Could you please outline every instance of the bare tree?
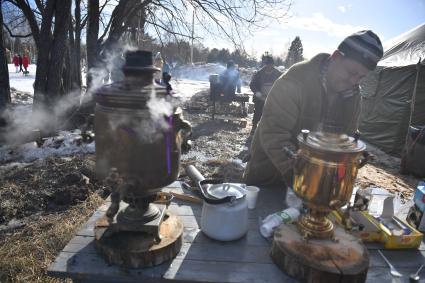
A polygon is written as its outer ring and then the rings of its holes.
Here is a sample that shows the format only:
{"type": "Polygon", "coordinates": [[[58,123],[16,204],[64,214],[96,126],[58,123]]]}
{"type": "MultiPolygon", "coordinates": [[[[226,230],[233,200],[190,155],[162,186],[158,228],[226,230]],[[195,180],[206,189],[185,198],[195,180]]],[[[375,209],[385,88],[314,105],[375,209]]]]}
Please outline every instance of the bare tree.
{"type": "Polygon", "coordinates": [[[214,36],[224,38],[228,40],[234,44],[236,48],[243,49],[243,38],[252,31],[256,29],[266,27],[272,20],[282,21],[287,17],[291,4],[291,0],[188,0],[156,0],[149,6],[146,23],[154,27],[159,37],[161,37],[161,33],[171,33],[177,36],[182,36],[187,38],[191,37],[192,26],[188,16],[188,10],[194,9],[194,14],[197,22],[208,36],[214,36]]]}
{"type": "MultiPolygon", "coordinates": [[[[191,21],[192,17],[188,16],[188,10],[195,9],[195,16],[198,23],[211,35],[224,37],[232,42],[242,50],[243,36],[254,29],[265,26],[271,20],[285,19],[292,0],[119,0],[92,0],[88,1],[74,0],[75,8],[72,19],[71,0],[4,0],[19,8],[29,27],[30,32],[25,36],[32,35],[38,50],[34,105],[48,105],[55,101],[57,97],[73,88],[81,86],[80,63],[80,40],[82,31],[87,21],[87,61],[89,69],[100,65],[108,53],[116,47],[123,35],[127,35],[134,45],[143,44],[140,39],[144,36],[146,30],[154,30],[161,42],[165,34],[173,36],[178,43],[180,39],[192,38],[191,21]],[[81,17],[81,6],[88,5],[88,14],[86,18],[81,17]],[[103,11],[107,5],[114,7],[110,15],[103,11]]],[[[87,77],[90,85],[91,78],[87,77]]]]}
{"type": "MultiPolygon", "coordinates": [[[[2,13],[3,0],[0,0],[0,57],[0,115],[3,111],[5,109],[7,104],[11,102],[10,90],[9,79],[9,75],[6,57],[6,50],[4,45],[3,36],[3,11],[2,13]]],[[[0,117],[0,126],[4,123],[3,119],[4,118],[0,117]]]]}
{"type": "MultiPolygon", "coordinates": [[[[86,38],[87,52],[87,64],[88,70],[92,69],[92,68],[96,67],[98,54],[98,42],[99,30],[100,10],[99,0],[93,0],[88,2],[88,14],[87,18],[88,18],[86,38]]],[[[91,84],[92,78],[90,72],[87,72],[87,87],[89,88],[91,84]]]]}

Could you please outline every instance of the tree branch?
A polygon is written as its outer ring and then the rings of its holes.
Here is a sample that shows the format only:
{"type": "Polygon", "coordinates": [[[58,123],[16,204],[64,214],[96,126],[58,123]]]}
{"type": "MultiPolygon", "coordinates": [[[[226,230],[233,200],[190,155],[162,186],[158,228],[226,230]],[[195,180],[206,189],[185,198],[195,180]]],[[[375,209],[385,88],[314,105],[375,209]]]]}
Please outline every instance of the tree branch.
{"type": "Polygon", "coordinates": [[[17,35],[13,34],[11,30],[9,28],[4,22],[3,24],[4,28],[8,31],[9,35],[14,38],[26,38],[32,36],[32,33],[25,35],[17,35]]]}

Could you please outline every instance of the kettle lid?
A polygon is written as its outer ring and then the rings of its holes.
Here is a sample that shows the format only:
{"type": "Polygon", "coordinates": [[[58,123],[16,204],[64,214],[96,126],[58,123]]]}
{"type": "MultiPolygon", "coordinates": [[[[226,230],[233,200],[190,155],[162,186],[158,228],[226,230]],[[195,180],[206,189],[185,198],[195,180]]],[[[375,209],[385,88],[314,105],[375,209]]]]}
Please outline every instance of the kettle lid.
{"type": "Polygon", "coordinates": [[[218,199],[221,199],[229,196],[233,196],[237,199],[243,198],[246,194],[245,191],[240,184],[230,183],[225,183],[221,184],[215,184],[211,186],[207,189],[207,193],[212,196],[218,199]]]}

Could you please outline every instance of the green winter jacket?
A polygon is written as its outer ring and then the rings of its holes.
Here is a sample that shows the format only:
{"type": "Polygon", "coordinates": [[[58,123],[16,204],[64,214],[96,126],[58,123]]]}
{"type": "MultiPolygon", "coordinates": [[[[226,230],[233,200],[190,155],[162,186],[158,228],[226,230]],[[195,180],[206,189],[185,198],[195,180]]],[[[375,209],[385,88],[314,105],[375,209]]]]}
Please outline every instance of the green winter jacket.
{"type": "MultiPolygon", "coordinates": [[[[297,136],[302,129],[317,130],[323,111],[325,93],[323,89],[320,75],[321,69],[330,54],[318,54],[310,60],[299,63],[291,67],[286,74],[280,77],[274,84],[266,100],[262,117],[254,134],[250,150],[250,159],[244,173],[244,180],[247,184],[265,186],[277,186],[286,184],[291,185],[290,181],[292,177],[291,162],[283,150],[284,146],[296,151],[297,147],[297,136]]],[[[342,123],[344,132],[350,135],[357,129],[357,122],[360,111],[360,96],[357,91],[353,95],[346,97],[338,96],[337,105],[331,110],[338,113],[338,120],[342,123]]]]}

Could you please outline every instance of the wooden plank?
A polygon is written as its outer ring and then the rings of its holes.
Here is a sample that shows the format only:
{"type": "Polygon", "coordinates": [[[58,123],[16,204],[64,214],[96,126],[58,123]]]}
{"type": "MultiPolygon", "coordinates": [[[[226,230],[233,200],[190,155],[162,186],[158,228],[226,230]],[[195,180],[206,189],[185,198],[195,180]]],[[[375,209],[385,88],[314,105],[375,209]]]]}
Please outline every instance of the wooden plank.
{"type": "MultiPolygon", "coordinates": [[[[409,275],[416,272],[419,267],[415,268],[397,268],[397,270],[404,276],[400,278],[393,277],[390,273],[390,270],[387,266],[386,268],[382,267],[370,268],[367,275],[366,282],[367,283],[380,283],[387,282],[402,283],[406,283],[410,282],[409,279],[409,275]]],[[[423,276],[420,277],[422,277],[420,282],[423,282],[423,276]]]]}
{"type": "MultiPolygon", "coordinates": [[[[269,255],[270,253],[270,249],[269,245],[247,245],[242,242],[238,244],[234,242],[222,242],[211,240],[199,233],[199,235],[204,238],[204,242],[196,242],[196,239],[192,242],[184,242],[181,250],[177,258],[183,258],[208,261],[244,262],[271,263],[272,261],[269,255]]],[[[95,248],[94,240],[90,240],[90,237],[74,237],[64,248],[62,252],[80,254],[92,254],[97,255],[95,248]]]]}
{"type": "Polygon", "coordinates": [[[48,275],[63,278],[70,277],[76,280],[90,280],[94,279],[105,282],[129,281],[136,282],[158,282],[162,276],[169,267],[169,263],[145,269],[125,269],[113,265],[109,265],[101,258],[97,254],[77,253],[73,253],[61,252],[52,265],[48,268],[48,275]]]}
{"type": "MultiPolygon", "coordinates": [[[[273,264],[269,255],[270,242],[260,236],[258,229],[258,217],[264,218],[271,213],[284,209],[284,188],[268,188],[261,190],[257,203],[257,209],[249,211],[250,229],[247,235],[240,240],[229,242],[219,242],[208,238],[200,231],[199,226],[202,206],[175,199],[169,207],[170,211],[180,216],[185,226],[184,235],[184,242],[181,252],[174,260],[155,267],[143,269],[126,270],[116,266],[110,266],[95,252],[93,241],[93,227],[96,220],[103,215],[109,205],[108,201],[95,212],[72,240],[68,244],[49,268],[49,275],[63,278],[70,277],[77,281],[120,282],[281,282],[294,282],[273,264]]],[[[423,252],[413,250],[385,250],[384,253],[395,266],[405,275],[399,282],[407,282],[408,274],[413,273],[425,261],[423,252]]],[[[382,246],[370,243],[369,248],[371,264],[366,282],[389,282],[393,279],[389,274],[389,269],[376,250],[382,246]]],[[[167,190],[183,192],[179,182],[174,182],[167,190]]],[[[421,244],[420,250],[425,250],[425,245],[421,244]]]]}
{"type": "MultiPolygon", "coordinates": [[[[264,247],[246,246],[242,248],[237,246],[227,245],[221,248],[222,244],[217,242],[212,244],[191,244],[185,243],[177,257],[172,261],[171,266],[174,266],[174,262],[192,260],[197,261],[206,267],[210,265],[210,262],[226,262],[226,264],[234,263],[234,265],[240,265],[252,263],[259,264],[268,264],[274,267],[269,256],[268,248],[264,247]]],[[[100,274],[107,276],[113,275],[116,276],[121,276],[122,270],[114,266],[110,266],[95,252],[93,240],[86,244],[78,244],[69,243],[56,259],[49,269],[49,274],[62,277],[66,274],[74,278],[79,278],[85,274],[88,276],[97,276],[100,274]],[[76,252],[68,252],[68,249],[75,251],[76,252]]],[[[140,272],[147,272],[151,273],[151,270],[156,268],[148,268],[146,269],[139,269],[140,272]]],[[[188,273],[193,272],[189,264],[186,268],[188,273]]]]}
{"type": "MultiPolygon", "coordinates": [[[[90,218],[88,222],[75,234],[78,236],[94,236],[94,224],[99,217],[103,216],[104,212],[98,213],[96,211],[96,217],[94,217],[90,218]]],[[[195,228],[199,229],[200,227],[200,217],[196,217],[192,215],[180,215],[179,217],[182,221],[185,228],[195,228]]],[[[249,230],[253,230],[258,231],[259,229],[259,220],[255,218],[250,218],[252,219],[248,219],[249,230]]]]}
{"type": "MultiPolygon", "coordinates": [[[[263,238],[257,229],[249,230],[247,234],[239,240],[228,242],[221,242],[211,239],[202,233],[201,229],[190,227],[184,227],[183,242],[188,243],[206,244],[219,243],[224,246],[228,245],[241,246],[262,246],[266,248],[270,248],[270,241],[263,238]]],[[[88,244],[90,242],[94,240],[94,236],[84,236],[78,235],[73,238],[63,250],[69,252],[77,252],[77,250],[70,247],[75,247],[79,249],[78,245],[88,244]]]]}
{"type": "Polygon", "coordinates": [[[171,282],[232,282],[236,283],[249,282],[297,282],[283,273],[273,264],[222,262],[208,262],[196,260],[184,259],[174,259],[172,263],[168,262],[158,266],[144,269],[123,269],[116,266],[108,266],[104,261],[94,254],[83,255],[70,253],[61,253],[55,262],[49,269],[49,274],[55,276],[63,278],[67,276],[80,281],[96,280],[106,282],[171,282]]]}
{"type": "Polygon", "coordinates": [[[164,275],[164,279],[176,280],[180,280],[184,282],[192,282],[195,278],[197,282],[212,282],[253,283],[290,282],[297,282],[297,281],[289,277],[278,269],[275,265],[271,264],[248,263],[222,262],[218,262],[214,261],[206,263],[202,261],[192,260],[184,259],[186,260],[174,260],[173,263],[164,275]]]}
{"type": "MultiPolygon", "coordinates": [[[[248,282],[268,283],[279,282],[298,282],[279,270],[274,264],[262,264],[250,263],[246,264],[227,262],[208,262],[184,259],[185,260],[174,260],[171,265],[168,262],[156,267],[144,269],[129,269],[125,270],[115,266],[107,266],[95,256],[86,256],[78,258],[71,254],[64,253],[60,255],[61,261],[55,263],[56,268],[55,271],[49,271],[49,275],[55,275],[59,277],[67,276],[71,273],[73,279],[79,282],[97,281],[100,282],[202,282],[227,282],[231,283],[248,282]],[[65,274],[60,272],[65,265],[70,271],[65,274]],[[71,272],[76,270],[80,271],[73,273],[71,272]]],[[[370,268],[367,276],[366,283],[398,282],[403,283],[409,282],[408,275],[417,271],[416,269],[408,268],[400,268],[399,271],[403,274],[403,278],[395,278],[390,275],[389,268],[370,268]]]]}
{"type": "MultiPolygon", "coordinates": [[[[393,265],[397,268],[413,268],[418,267],[425,262],[425,251],[413,250],[383,250],[382,252],[393,265]]],[[[371,267],[387,267],[386,263],[376,250],[369,250],[370,262],[371,267]]]]}

